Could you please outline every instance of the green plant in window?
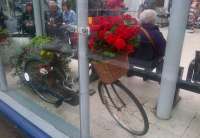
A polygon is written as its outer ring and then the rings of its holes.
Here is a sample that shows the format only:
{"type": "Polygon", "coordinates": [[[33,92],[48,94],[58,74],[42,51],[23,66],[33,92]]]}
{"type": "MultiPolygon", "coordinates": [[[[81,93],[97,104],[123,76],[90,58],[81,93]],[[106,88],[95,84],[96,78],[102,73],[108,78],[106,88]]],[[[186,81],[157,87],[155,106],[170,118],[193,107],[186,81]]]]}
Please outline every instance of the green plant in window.
{"type": "Polygon", "coordinates": [[[36,57],[41,58],[41,57],[46,59],[47,60],[53,57],[53,53],[46,52],[48,53],[46,54],[41,55],[43,47],[47,46],[49,44],[53,41],[53,38],[46,36],[36,36],[30,40],[30,43],[21,47],[16,47],[15,53],[10,59],[10,63],[13,69],[14,67],[15,71],[15,75],[20,75],[20,74],[23,70],[23,66],[25,62],[29,59],[34,58],[36,57]]]}

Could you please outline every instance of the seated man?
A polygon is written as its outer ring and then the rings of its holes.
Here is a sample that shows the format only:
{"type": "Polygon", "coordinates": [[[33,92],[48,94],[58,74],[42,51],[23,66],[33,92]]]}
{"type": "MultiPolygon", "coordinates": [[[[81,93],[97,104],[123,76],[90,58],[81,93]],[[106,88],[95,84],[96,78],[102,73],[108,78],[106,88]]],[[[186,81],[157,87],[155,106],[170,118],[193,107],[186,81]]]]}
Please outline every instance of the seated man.
{"type": "Polygon", "coordinates": [[[129,64],[139,66],[145,68],[145,70],[149,70],[150,71],[155,68],[156,68],[157,73],[161,73],[162,69],[163,58],[165,53],[166,41],[163,36],[159,29],[155,24],[156,18],[156,12],[153,10],[149,9],[144,11],[140,14],[141,30],[139,46],[134,53],[129,56],[129,64]]]}
{"type": "Polygon", "coordinates": [[[34,34],[35,34],[35,28],[34,19],[34,15],[33,10],[32,3],[30,3],[26,4],[25,12],[22,14],[21,22],[20,22],[23,33],[34,34]]]}
{"type": "Polygon", "coordinates": [[[49,11],[47,11],[45,16],[46,24],[45,22],[46,26],[47,35],[54,37],[59,37],[60,33],[59,34],[60,30],[60,26],[61,26],[63,21],[62,17],[62,13],[61,13],[59,8],[57,6],[56,2],[54,0],[50,0],[48,3],[49,11]]]}

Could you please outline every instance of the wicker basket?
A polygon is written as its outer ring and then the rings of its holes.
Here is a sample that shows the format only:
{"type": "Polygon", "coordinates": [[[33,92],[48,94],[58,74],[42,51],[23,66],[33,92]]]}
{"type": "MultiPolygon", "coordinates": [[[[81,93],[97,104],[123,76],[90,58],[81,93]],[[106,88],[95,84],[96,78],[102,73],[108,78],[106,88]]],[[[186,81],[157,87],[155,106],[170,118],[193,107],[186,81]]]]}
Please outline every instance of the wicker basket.
{"type": "Polygon", "coordinates": [[[128,57],[127,55],[123,55],[123,56],[118,57],[114,59],[112,59],[101,61],[96,61],[91,63],[93,64],[96,71],[101,81],[106,84],[110,84],[114,82],[120,78],[121,77],[127,74],[128,68],[128,57]]]}

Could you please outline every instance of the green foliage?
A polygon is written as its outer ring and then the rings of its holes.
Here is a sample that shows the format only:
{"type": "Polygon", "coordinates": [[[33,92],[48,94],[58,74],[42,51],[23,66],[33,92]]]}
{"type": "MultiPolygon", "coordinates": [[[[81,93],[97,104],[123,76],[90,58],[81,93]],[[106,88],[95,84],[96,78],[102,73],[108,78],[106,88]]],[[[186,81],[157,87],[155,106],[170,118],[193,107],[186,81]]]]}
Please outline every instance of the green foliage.
{"type": "Polygon", "coordinates": [[[27,60],[32,58],[35,57],[40,57],[40,53],[42,49],[42,47],[48,45],[46,44],[50,44],[53,40],[51,37],[43,36],[39,36],[32,38],[29,44],[25,45],[21,47],[16,47],[16,51],[14,55],[10,58],[10,63],[13,68],[15,68],[15,75],[19,75],[22,71],[23,69],[23,65],[27,60]]]}
{"type": "Polygon", "coordinates": [[[41,47],[52,42],[54,40],[50,37],[46,36],[36,36],[38,37],[34,37],[31,41],[31,45],[34,46],[36,46],[41,47]]]}
{"type": "Polygon", "coordinates": [[[106,57],[112,58],[116,57],[116,53],[111,52],[107,51],[105,51],[104,53],[103,51],[103,56],[106,57]]]}
{"type": "Polygon", "coordinates": [[[137,48],[139,47],[140,40],[140,36],[138,36],[135,38],[130,40],[129,43],[133,45],[137,48]]]}
{"type": "Polygon", "coordinates": [[[3,36],[7,36],[8,34],[7,30],[5,29],[0,28],[0,35],[3,36]]]}

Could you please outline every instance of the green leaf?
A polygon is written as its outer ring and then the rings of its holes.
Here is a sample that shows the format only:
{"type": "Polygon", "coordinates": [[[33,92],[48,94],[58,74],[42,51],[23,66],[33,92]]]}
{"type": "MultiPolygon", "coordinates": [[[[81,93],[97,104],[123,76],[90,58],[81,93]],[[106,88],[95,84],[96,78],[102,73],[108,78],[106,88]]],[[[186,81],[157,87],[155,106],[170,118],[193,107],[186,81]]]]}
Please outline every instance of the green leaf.
{"type": "Polygon", "coordinates": [[[101,54],[106,57],[112,58],[116,57],[116,53],[110,52],[111,51],[106,51],[101,54]]]}
{"type": "Polygon", "coordinates": [[[139,47],[140,41],[140,36],[137,36],[137,37],[130,40],[129,41],[128,43],[135,46],[137,49],[139,47]]]}
{"type": "Polygon", "coordinates": [[[115,25],[111,28],[110,32],[113,32],[111,33],[115,32],[116,28],[117,30],[117,25],[115,25]]]}

